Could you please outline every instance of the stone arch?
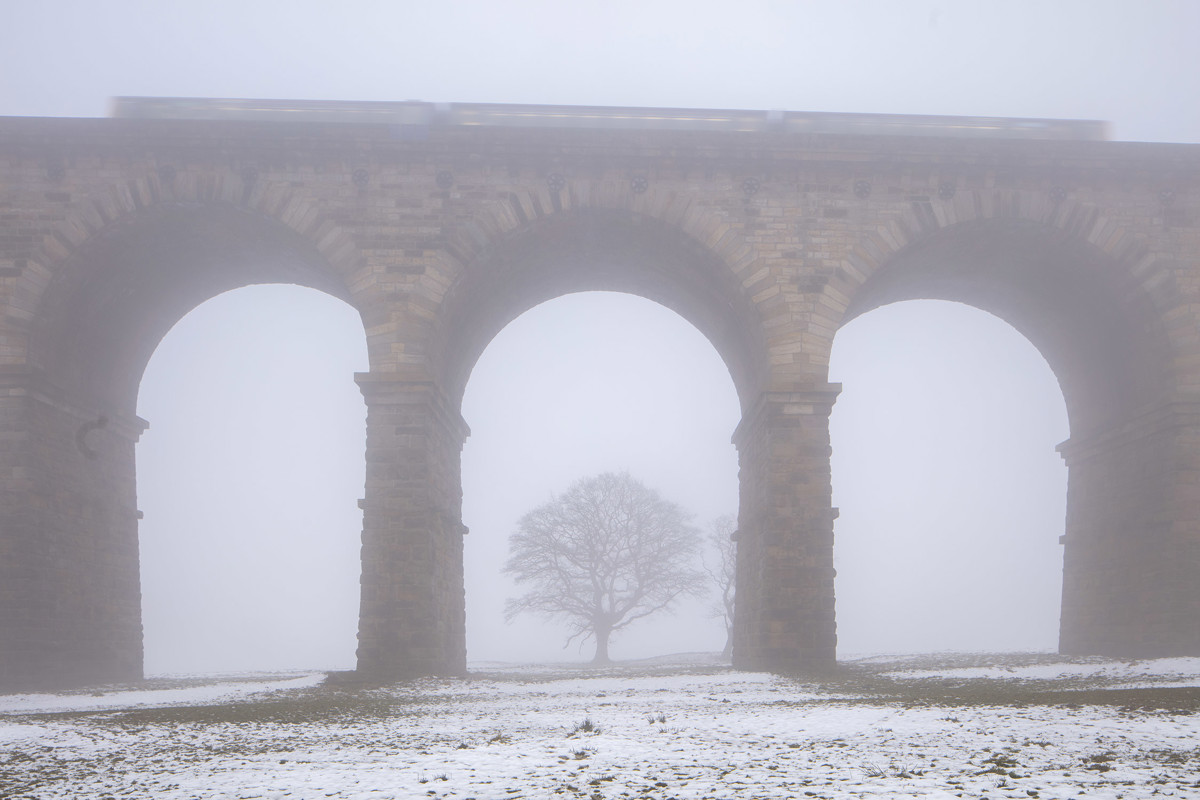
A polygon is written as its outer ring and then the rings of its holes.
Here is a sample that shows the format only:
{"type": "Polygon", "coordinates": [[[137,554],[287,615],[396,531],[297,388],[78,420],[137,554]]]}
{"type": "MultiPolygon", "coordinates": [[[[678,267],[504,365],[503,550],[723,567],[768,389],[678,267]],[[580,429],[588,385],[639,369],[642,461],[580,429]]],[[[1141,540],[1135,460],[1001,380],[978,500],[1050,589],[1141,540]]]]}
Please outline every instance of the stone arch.
{"type": "Polygon", "coordinates": [[[1091,206],[1022,193],[976,192],[941,205],[917,202],[900,217],[868,234],[843,266],[839,325],[882,304],[909,299],[949,299],[981,308],[1010,323],[1040,351],[1061,383],[1072,436],[1058,447],[1069,467],[1060,647],[1065,653],[1159,654],[1192,652],[1197,645],[1194,628],[1170,596],[1188,593],[1194,580],[1182,565],[1163,556],[1164,549],[1145,546],[1186,523],[1187,514],[1174,487],[1180,459],[1174,433],[1180,424],[1164,399],[1172,396],[1173,349],[1163,311],[1171,278],[1148,245],[1091,206]]]}
{"type": "MultiPolygon", "coordinates": [[[[368,478],[364,540],[364,593],[358,669],[365,674],[387,679],[412,674],[463,673],[466,663],[462,523],[461,450],[469,429],[461,417],[461,399],[471,370],[488,343],[507,323],[540,302],[581,290],[612,290],[637,294],[677,311],[711,341],[729,369],[744,410],[753,406],[767,374],[768,358],[759,314],[730,262],[679,226],[633,209],[589,206],[556,207],[543,195],[541,213],[514,210],[521,198],[458,229],[447,246],[456,265],[438,289],[436,317],[422,331],[427,369],[414,378],[380,372],[362,378],[368,401],[368,478]],[[389,586],[428,586],[425,599],[413,594],[398,600],[389,586]]],[[[716,236],[727,252],[736,252],[735,237],[724,232],[716,236]]]]}
{"type": "Polygon", "coordinates": [[[1028,193],[975,191],[959,193],[952,201],[915,201],[901,216],[865,234],[842,266],[832,302],[842,312],[837,326],[877,306],[906,299],[946,299],[973,305],[1004,319],[1032,342],[1047,359],[1061,384],[1067,401],[1074,436],[1086,436],[1131,418],[1162,394],[1170,380],[1170,348],[1161,317],[1169,275],[1145,242],[1128,232],[1090,205],[1028,193]]]}
{"type": "Polygon", "coordinates": [[[1096,206],[1071,197],[1027,190],[980,190],[957,191],[951,199],[914,200],[896,216],[885,221],[873,231],[866,231],[843,266],[849,285],[860,285],[893,255],[940,230],[966,223],[987,220],[1024,220],[1058,230],[1094,247],[1122,266],[1158,305],[1169,299],[1162,289],[1168,274],[1148,245],[1121,225],[1118,220],[1096,206]]]}
{"type": "Polygon", "coordinates": [[[578,213],[589,209],[628,213],[633,216],[653,220],[679,230],[724,261],[735,274],[744,276],[754,259],[753,252],[746,242],[737,236],[732,225],[712,209],[698,202],[695,194],[651,185],[639,192],[632,188],[632,181],[564,179],[560,190],[554,190],[549,184],[510,191],[503,202],[489,204],[457,229],[450,239],[449,249],[461,266],[475,262],[487,249],[520,229],[535,225],[540,220],[563,213],[578,213]]]}
{"type": "Polygon", "coordinates": [[[224,206],[237,207],[277,221],[310,241],[312,245],[347,283],[361,264],[353,239],[346,230],[326,215],[312,198],[283,184],[262,178],[253,169],[239,172],[183,169],[179,171],[167,163],[148,170],[124,183],[111,183],[80,201],[42,242],[34,255],[34,261],[50,269],[67,260],[87,241],[117,223],[127,221],[156,206],[224,206]]]}
{"type": "Polygon", "coordinates": [[[183,206],[159,204],[106,227],[74,251],[57,269],[32,320],[28,364],[61,390],[98,401],[107,412],[131,411],[142,371],[157,344],[175,322],[200,303],[220,293],[254,283],[293,283],[314,288],[354,304],[345,283],[311,243],[284,224],[237,207],[222,205],[183,206]]]}
{"type": "Polygon", "coordinates": [[[474,253],[446,294],[431,353],[437,374],[441,376],[449,399],[458,404],[473,365],[495,334],[530,307],[565,294],[593,290],[619,291],[643,296],[679,313],[707,337],[728,366],[744,408],[751,404],[767,375],[767,354],[759,311],[743,289],[734,264],[752,262],[747,253],[723,230],[714,240],[726,250],[712,249],[681,224],[682,216],[673,221],[632,210],[582,204],[527,218],[523,224],[499,231],[474,253]]]}
{"type": "MultiPolygon", "coordinates": [[[[107,313],[110,319],[129,324],[153,300],[152,292],[161,292],[166,307],[153,310],[146,330],[125,333],[142,341],[141,367],[168,327],[201,302],[219,293],[251,283],[284,282],[314,287],[357,306],[351,287],[361,286],[363,265],[351,234],[323,213],[312,199],[252,172],[177,170],[164,166],[122,184],[110,184],[78,203],[43,241],[24,272],[30,276],[31,318],[27,364],[45,374],[63,368],[64,354],[55,352],[56,331],[67,328],[95,330],[81,323],[107,313]],[[125,306],[113,305],[118,294],[125,306]]],[[[114,366],[100,361],[90,369],[95,374],[114,366]]],[[[92,348],[99,342],[96,336],[79,337],[92,348]]],[[[120,374],[128,382],[131,376],[128,366],[120,374]]],[[[68,383],[81,377],[77,375],[64,378],[68,383]]]]}
{"type": "Polygon", "coordinates": [[[29,547],[15,552],[15,569],[36,578],[34,589],[22,592],[13,607],[26,607],[33,623],[21,632],[15,657],[29,663],[4,664],[5,671],[48,685],[141,677],[142,663],[134,446],[146,424],[135,416],[138,385],[150,356],[167,331],[190,310],[215,295],[250,284],[284,282],[316,288],[355,305],[345,274],[354,270],[357,260],[337,228],[323,223],[312,205],[276,196],[269,187],[242,186],[244,201],[224,202],[237,179],[177,177],[178,188],[159,186],[157,177],[82,203],[45,243],[32,272],[46,276],[30,320],[19,396],[27,438],[23,456],[31,482],[16,518],[22,529],[14,535],[29,547]],[[134,201],[145,190],[155,202],[134,201]],[[39,559],[38,552],[54,554],[51,563],[39,559]],[[273,208],[282,216],[267,215],[258,206],[273,208]],[[338,255],[332,262],[321,247],[338,255]]]}

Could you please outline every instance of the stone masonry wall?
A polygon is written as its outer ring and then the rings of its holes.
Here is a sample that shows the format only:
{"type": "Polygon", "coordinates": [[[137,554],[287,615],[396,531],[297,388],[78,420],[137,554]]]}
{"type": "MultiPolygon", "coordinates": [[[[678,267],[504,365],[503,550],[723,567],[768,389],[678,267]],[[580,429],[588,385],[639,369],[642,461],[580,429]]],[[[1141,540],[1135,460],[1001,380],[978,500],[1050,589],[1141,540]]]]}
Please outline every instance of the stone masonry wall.
{"type": "Polygon", "coordinates": [[[466,670],[465,605],[463,585],[460,456],[468,428],[450,411],[432,384],[394,381],[388,375],[360,374],[359,382],[368,406],[366,494],[364,508],[362,600],[358,655],[360,672],[374,679],[393,679],[430,674],[464,674],[466,670]]]}
{"type": "Polygon", "coordinates": [[[639,293],[677,310],[711,340],[730,365],[745,416],[736,436],[742,472],[735,663],[770,670],[832,666],[836,651],[827,416],[837,391],[826,383],[832,337],[848,316],[914,292],[975,303],[1005,317],[1045,352],[1062,380],[1072,423],[1062,638],[1064,651],[1130,654],[1200,653],[1200,467],[1200,149],[1194,146],[639,128],[615,129],[160,120],[0,120],[0,579],[0,689],[46,675],[49,682],[99,680],[141,672],[133,450],[137,375],[168,325],[214,293],[263,280],[302,282],[343,298],[362,313],[371,366],[360,381],[369,407],[359,667],[378,679],[464,670],[460,451],[467,429],[458,412],[461,386],[486,338],[530,306],[563,292],[602,287],[639,293]],[[532,252],[565,257],[529,265],[532,252]]]}

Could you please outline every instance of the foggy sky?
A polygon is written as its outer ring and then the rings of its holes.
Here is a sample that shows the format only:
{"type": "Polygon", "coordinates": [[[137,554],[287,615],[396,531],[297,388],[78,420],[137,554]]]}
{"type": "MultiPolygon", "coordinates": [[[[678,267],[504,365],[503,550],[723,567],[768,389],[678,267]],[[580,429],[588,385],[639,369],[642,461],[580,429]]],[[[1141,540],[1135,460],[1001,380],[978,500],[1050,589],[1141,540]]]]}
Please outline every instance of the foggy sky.
{"type": "MultiPolygon", "coordinates": [[[[100,116],[116,95],[204,96],[589,104],[1109,119],[1117,139],[1200,142],[1200,84],[1193,51],[1200,4],[1189,2],[776,2],[722,3],[470,3],[308,2],[49,2],[7,4],[0,32],[0,114],[100,116]]],[[[149,672],[352,666],[356,630],[364,406],[351,374],[367,369],[361,322],[346,304],[310,290],[278,286],[242,289],[201,305],[167,336],[145,373],[138,412],[151,422],[138,454],[147,668],[149,672]]],[[[850,323],[837,336],[830,376],[845,387],[832,416],[838,615],[841,653],[944,649],[1053,649],[1057,628],[1066,473],[1052,447],[1067,436],[1062,397],[1044,359],[1008,325],[973,308],[915,301],[880,309],[850,323]]],[[[737,456],[728,439],[739,417],[729,372],[700,334],[671,312],[634,296],[591,294],[561,298],[534,309],[499,334],[475,367],[462,409],[472,432],[463,452],[469,659],[587,659],[589,650],[562,649],[562,631],[534,620],[504,627],[498,612],[508,591],[498,571],[516,518],[586,474],[624,468],[694,513],[699,524],[737,509],[737,456]]],[[[721,647],[724,631],[701,604],[613,641],[615,659],[721,647]]]]}

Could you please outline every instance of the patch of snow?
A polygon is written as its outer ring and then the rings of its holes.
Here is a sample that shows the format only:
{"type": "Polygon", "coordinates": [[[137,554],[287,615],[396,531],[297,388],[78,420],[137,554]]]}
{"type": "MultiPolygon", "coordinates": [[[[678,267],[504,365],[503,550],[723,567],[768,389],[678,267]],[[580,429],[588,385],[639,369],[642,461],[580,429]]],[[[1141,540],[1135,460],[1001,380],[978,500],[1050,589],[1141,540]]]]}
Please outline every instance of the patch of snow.
{"type": "Polygon", "coordinates": [[[1125,688],[1164,685],[1157,678],[1175,678],[1174,684],[1182,686],[1200,685],[1200,658],[1194,657],[1125,661],[1107,660],[1088,663],[1053,663],[1004,666],[895,670],[885,673],[888,677],[903,679],[953,678],[971,680],[1026,680],[1103,679],[1109,681],[1120,680],[1125,688]]]}
{"type": "Polygon", "coordinates": [[[1078,704],[983,704],[943,693],[945,700],[891,701],[875,697],[870,686],[895,687],[896,675],[974,676],[1000,698],[1015,674],[1121,678],[1191,676],[1200,659],[1085,663],[1042,656],[1013,660],[992,679],[985,667],[951,659],[941,668],[930,659],[856,662],[849,685],[867,686],[861,694],[813,680],[683,664],[673,668],[659,664],[591,671],[574,668],[493,669],[465,680],[422,679],[386,688],[315,687],[316,681],[230,683],[115,693],[94,713],[43,716],[9,709],[0,725],[0,796],[59,798],[105,796],[172,800],[254,798],[336,798],[340,800],[511,798],[826,798],[1088,798],[1200,797],[1200,715],[1170,707],[1137,709],[1078,704]],[[269,708],[247,703],[270,690],[269,708]],[[163,703],[200,705],[202,715],[163,703]]]}
{"type": "Polygon", "coordinates": [[[77,693],[0,695],[0,715],[65,712],[92,711],[177,705],[192,705],[231,701],[253,695],[315,687],[325,679],[325,673],[315,673],[292,678],[260,681],[244,681],[196,685],[170,689],[125,689],[87,694],[77,693]]]}

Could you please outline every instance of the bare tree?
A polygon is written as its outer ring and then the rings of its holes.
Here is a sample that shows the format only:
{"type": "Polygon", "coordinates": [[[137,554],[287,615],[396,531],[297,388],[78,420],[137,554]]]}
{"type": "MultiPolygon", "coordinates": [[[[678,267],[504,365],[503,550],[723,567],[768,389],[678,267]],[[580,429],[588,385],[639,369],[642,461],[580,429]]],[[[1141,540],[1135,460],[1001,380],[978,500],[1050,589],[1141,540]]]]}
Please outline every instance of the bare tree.
{"type": "Polygon", "coordinates": [[[595,664],[609,663],[609,638],[632,623],[669,608],[679,597],[703,592],[704,576],[693,567],[699,543],[699,532],[689,524],[688,514],[626,473],[607,473],[575,482],[564,494],[524,515],[510,541],[510,555],[504,569],[520,584],[529,584],[529,591],[506,604],[507,619],[528,611],[566,621],[572,628],[567,641],[596,639],[595,664]]]}
{"type": "Polygon", "coordinates": [[[736,578],[736,543],[734,539],[736,531],[736,519],[731,515],[723,515],[713,520],[708,537],[710,548],[714,563],[710,565],[706,558],[705,569],[720,594],[719,599],[712,606],[713,616],[723,618],[727,636],[722,655],[727,658],[732,655],[736,578]]]}

